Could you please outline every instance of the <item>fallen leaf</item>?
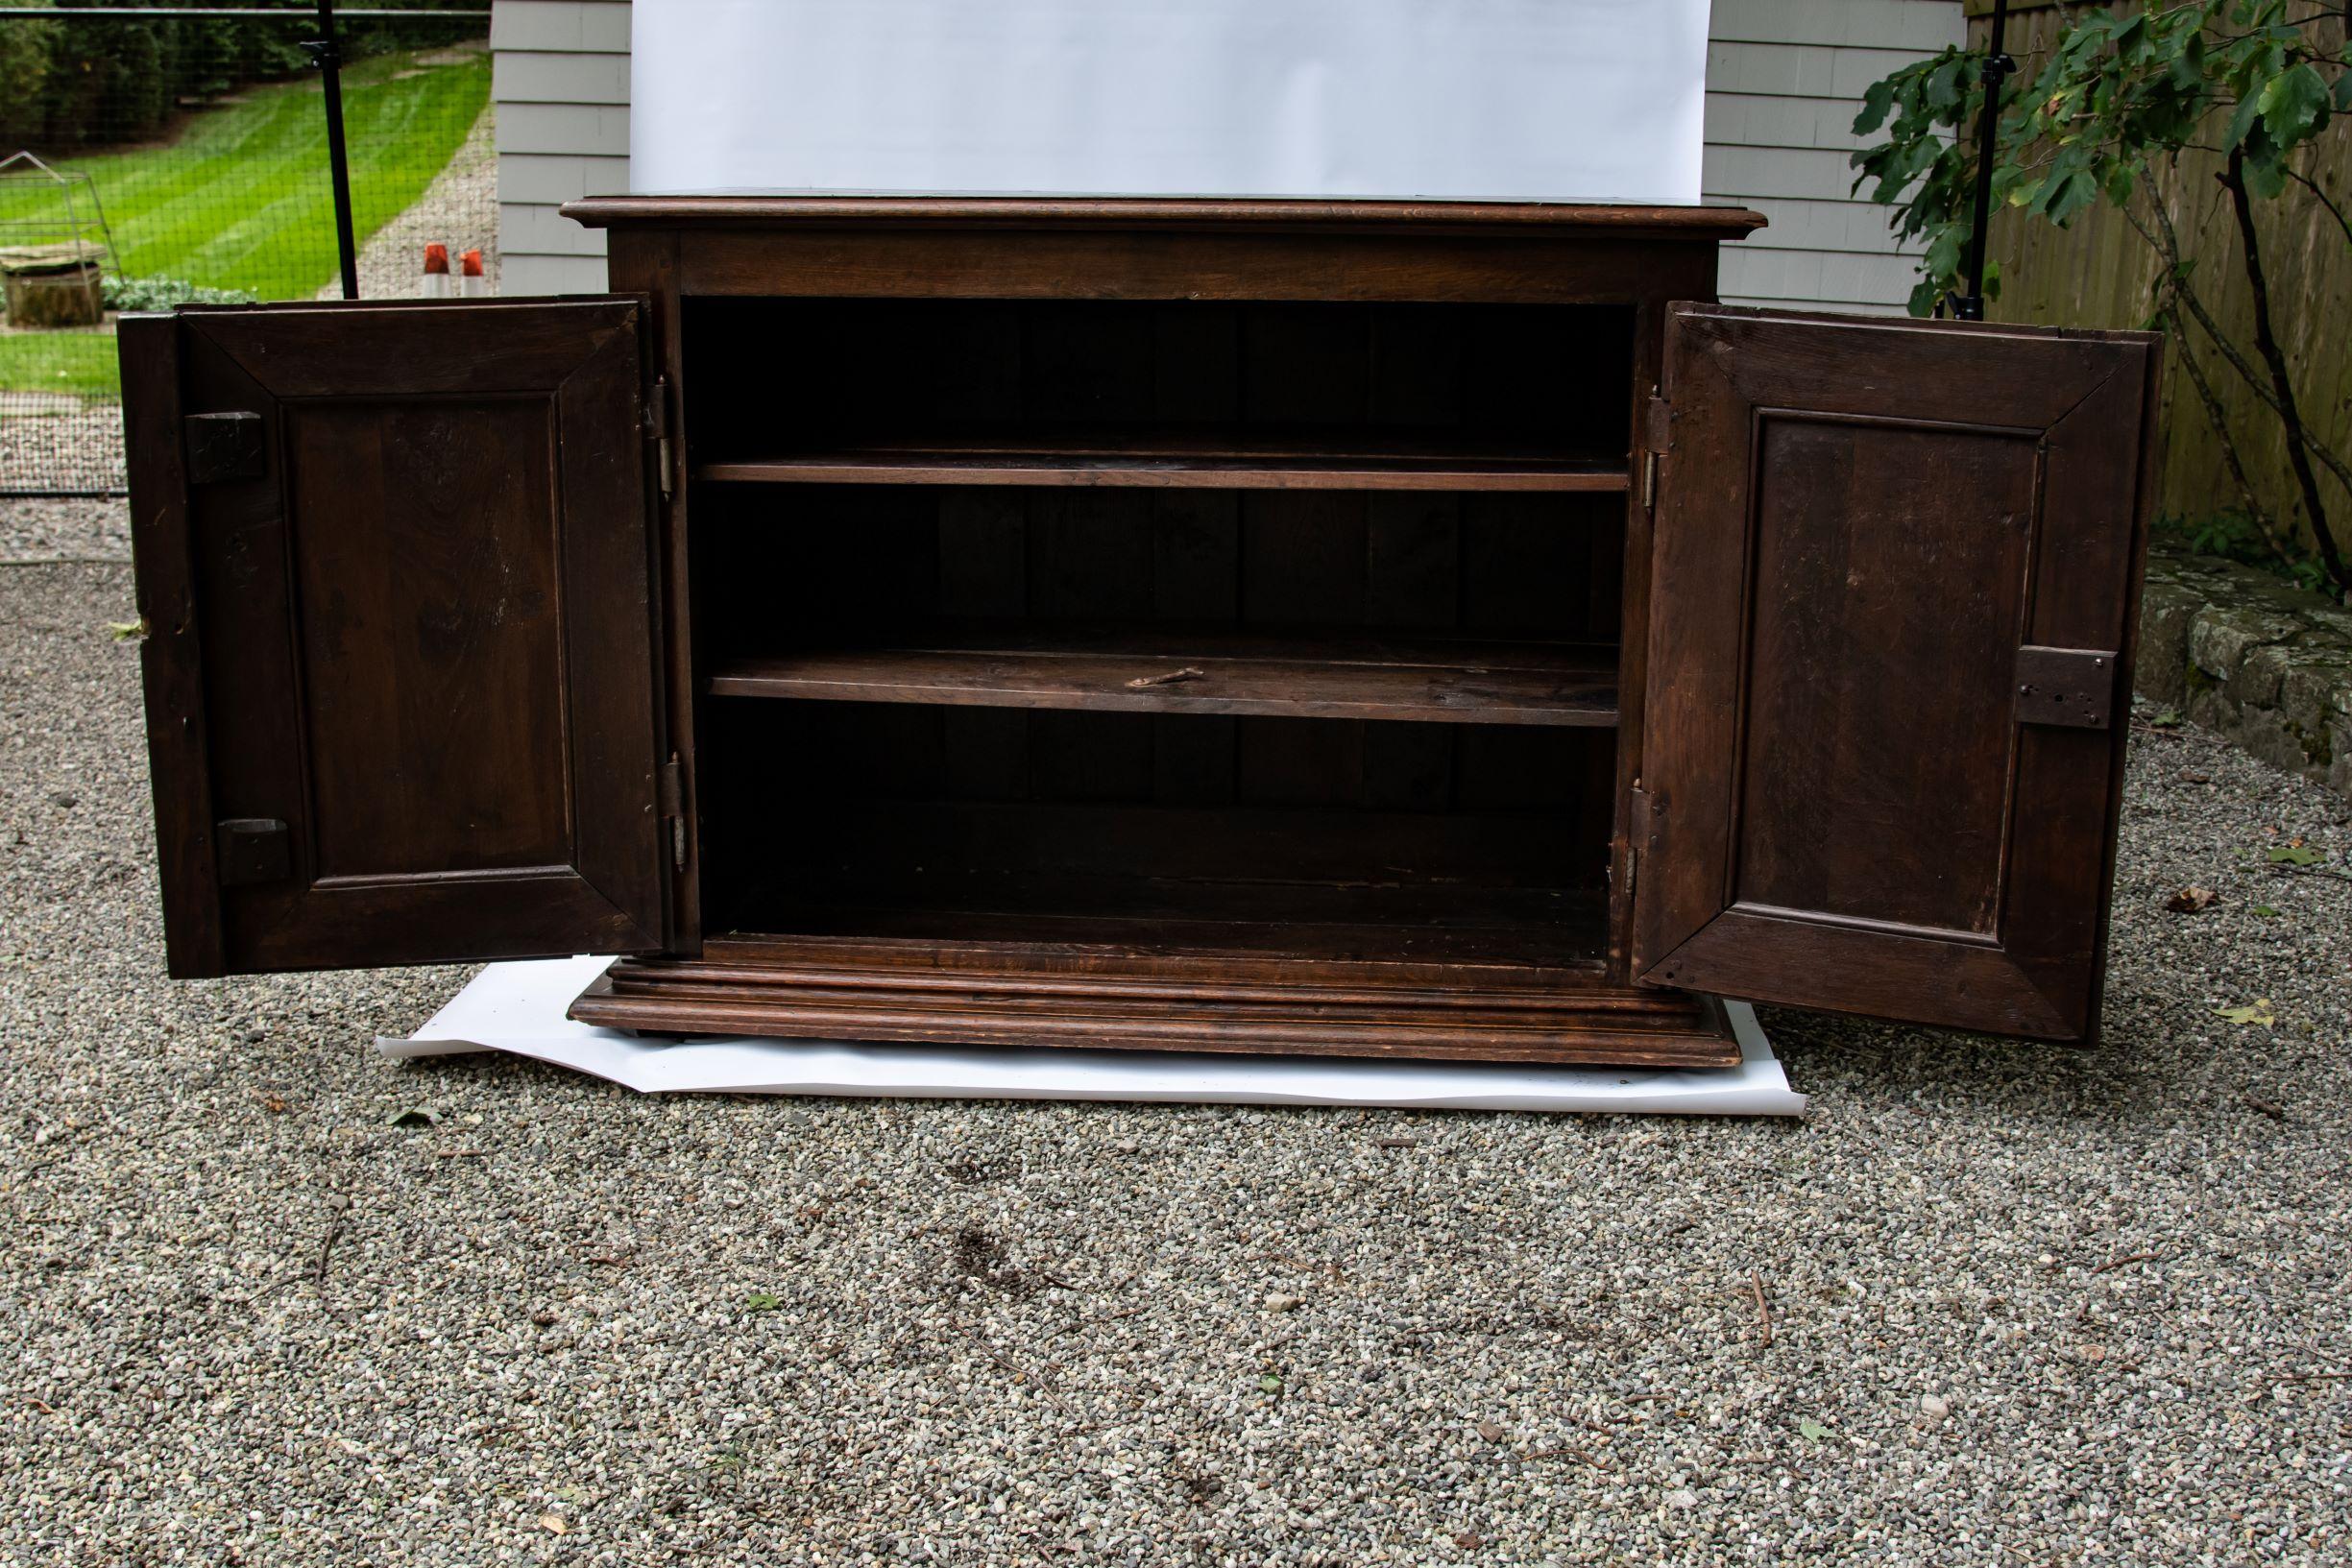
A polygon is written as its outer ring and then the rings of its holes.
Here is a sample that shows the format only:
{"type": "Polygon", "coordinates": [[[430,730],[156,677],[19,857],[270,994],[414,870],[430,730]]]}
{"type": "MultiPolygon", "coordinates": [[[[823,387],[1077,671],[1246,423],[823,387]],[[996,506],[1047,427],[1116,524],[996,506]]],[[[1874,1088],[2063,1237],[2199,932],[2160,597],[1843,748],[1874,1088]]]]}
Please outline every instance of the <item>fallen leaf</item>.
{"type": "Polygon", "coordinates": [[[2161,729],[2179,727],[2183,720],[2183,714],[2176,709],[2167,708],[2152,715],[2148,721],[2151,727],[2161,729]]]}
{"type": "Polygon", "coordinates": [[[779,1310],[784,1304],[782,1296],[769,1291],[763,1291],[750,1293],[744,1301],[745,1310],[754,1313],[764,1313],[779,1310]]]}
{"type": "Polygon", "coordinates": [[[2300,867],[2306,867],[2319,864],[2323,857],[2319,853],[2302,846],[2299,841],[2287,847],[2273,848],[2267,851],[2267,859],[2273,864],[2289,864],[2300,867]]]}
{"type": "Polygon", "coordinates": [[[2227,1022],[2243,1025],[2258,1025],[2267,1028],[2275,1025],[2276,1017],[2267,999],[2257,999],[2254,1002],[2243,1006],[2213,1009],[2214,1014],[2227,1022]]]}
{"type": "Polygon", "coordinates": [[[1281,1391],[1283,1386],[1281,1378],[1271,1373],[1260,1376],[1259,1383],[1261,1390],[1268,1393],[1276,1393],[1281,1391]]]}
{"type": "Polygon", "coordinates": [[[284,1114],[290,1107],[285,1099],[275,1094],[264,1094],[261,1098],[263,1108],[271,1114],[284,1114]]]}
{"type": "Polygon", "coordinates": [[[1801,1434],[1809,1440],[1818,1442],[1827,1436],[1830,1429],[1817,1421],[1808,1417],[1799,1419],[1798,1428],[1801,1434]]]}
{"type": "Polygon", "coordinates": [[[569,1521],[559,1513],[549,1510],[541,1514],[537,1522],[540,1528],[551,1533],[560,1535],[568,1532],[570,1528],[569,1521]]]}
{"type": "Polygon", "coordinates": [[[1458,1548],[1467,1551],[1476,1549],[1484,1544],[1483,1538],[1474,1532],[1465,1532],[1456,1534],[1453,1538],[1458,1548]]]}
{"type": "Polygon", "coordinates": [[[105,622],[106,629],[116,641],[143,639],[149,635],[149,625],[145,617],[127,622],[105,622]]]}
{"type": "Polygon", "coordinates": [[[1491,1442],[1502,1442],[1507,1435],[1506,1429],[1491,1419],[1481,1419],[1476,1426],[1476,1430],[1483,1438],[1491,1442]]]}
{"type": "Polygon", "coordinates": [[[2262,904],[2253,906],[2250,912],[2258,917],[2272,918],[2280,916],[2281,911],[2275,907],[2267,904],[2262,904]]]}
{"type": "Polygon", "coordinates": [[[2176,891],[2167,902],[2168,909],[2180,913],[2197,912],[2209,907],[2218,901],[2219,895],[2212,888],[2193,884],[2176,891]]]}
{"type": "Polygon", "coordinates": [[[1279,1313],[1292,1311],[1302,1305],[1304,1298],[1297,1295],[1277,1292],[1271,1293],[1265,1298],[1264,1305],[1268,1311],[1279,1313]]]}

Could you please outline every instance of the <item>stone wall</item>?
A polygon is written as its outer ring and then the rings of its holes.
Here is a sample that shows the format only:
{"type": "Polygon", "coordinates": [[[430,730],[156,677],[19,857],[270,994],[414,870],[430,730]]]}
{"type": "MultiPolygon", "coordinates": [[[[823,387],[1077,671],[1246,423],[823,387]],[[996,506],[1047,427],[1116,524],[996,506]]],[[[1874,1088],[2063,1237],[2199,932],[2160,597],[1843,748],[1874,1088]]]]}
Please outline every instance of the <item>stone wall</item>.
{"type": "Polygon", "coordinates": [[[2352,797],[2352,612],[2255,568],[2209,557],[2158,551],[2149,558],[2134,682],[2140,695],[2223,735],[2265,760],[2320,781],[2337,792],[2352,797]]]}

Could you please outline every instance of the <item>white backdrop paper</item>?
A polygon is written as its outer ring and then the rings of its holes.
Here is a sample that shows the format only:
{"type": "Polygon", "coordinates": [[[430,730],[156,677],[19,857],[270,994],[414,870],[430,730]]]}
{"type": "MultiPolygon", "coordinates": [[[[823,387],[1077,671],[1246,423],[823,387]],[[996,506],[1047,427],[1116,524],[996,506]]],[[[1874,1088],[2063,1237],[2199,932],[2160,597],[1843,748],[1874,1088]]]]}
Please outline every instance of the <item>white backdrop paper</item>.
{"type": "Polygon", "coordinates": [[[797,190],[1349,196],[1695,203],[1699,196],[1708,0],[637,0],[633,21],[632,186],[639,191],[797,190]]]}

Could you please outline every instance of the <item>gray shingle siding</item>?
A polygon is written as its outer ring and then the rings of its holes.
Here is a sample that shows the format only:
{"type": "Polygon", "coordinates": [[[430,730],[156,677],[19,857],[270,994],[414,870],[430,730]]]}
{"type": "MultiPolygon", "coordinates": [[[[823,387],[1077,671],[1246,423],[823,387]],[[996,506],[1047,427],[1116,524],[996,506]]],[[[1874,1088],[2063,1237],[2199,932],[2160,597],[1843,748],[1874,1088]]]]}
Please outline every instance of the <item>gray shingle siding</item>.
{"type": "Polygon", "coordinates": [[[1714,0],[1709,56],[1703,186],[1708,199],[1752,205],[1771,219],[1769,228],[1724,252],[1719,287],[1727,301],[1865,311],[1900,311],[1915,280],[1911,260],[1886,229],[1886,209],[1853,195],[1849,157],[1857,142],[1849,130],[1861,94],[1871,81],[1964,36],[1960,0],[1714,0]]]}
{"type": "Polygon", "coordinates": [[[492,30],[500,205],[501,292],[509,295],[600,291],[606,286],[603,236],[559,217],[557,207],[573,197],[626,191],[628,184],[630,6],[623,0],[494,0],[492,30]]]}

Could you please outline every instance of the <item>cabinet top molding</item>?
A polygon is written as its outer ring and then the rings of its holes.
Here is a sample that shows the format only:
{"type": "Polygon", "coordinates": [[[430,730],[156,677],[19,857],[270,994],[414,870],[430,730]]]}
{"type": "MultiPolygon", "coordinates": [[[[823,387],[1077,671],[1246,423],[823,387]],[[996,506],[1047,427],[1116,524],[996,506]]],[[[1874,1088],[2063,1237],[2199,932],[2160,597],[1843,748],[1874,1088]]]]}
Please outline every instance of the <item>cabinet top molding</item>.
{"type": "Polygon", "coordinates": [[[746,192],[700,194],[643,194],[588,198],[564,204],[562,214],[591,228],[637,225],[667,227],[863,224],[988,226],[1021,229],[1220,229],[1539,234],[1558,238],[1669,237],[1709,241],[1741,239],[1767,222],[1760,213],[1735,206],[1462,201],[1233,198],[973,196],[746,192]]]}

